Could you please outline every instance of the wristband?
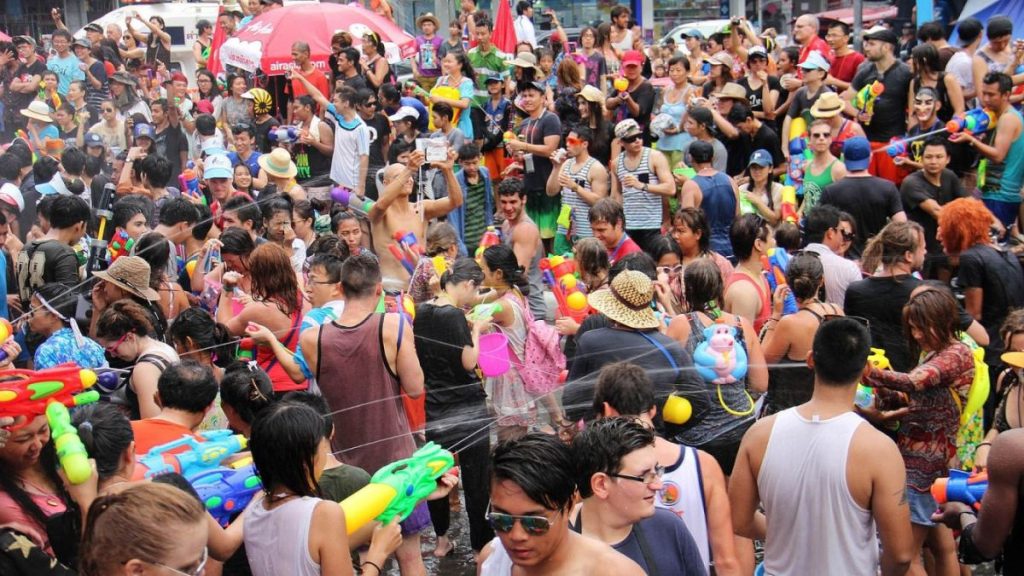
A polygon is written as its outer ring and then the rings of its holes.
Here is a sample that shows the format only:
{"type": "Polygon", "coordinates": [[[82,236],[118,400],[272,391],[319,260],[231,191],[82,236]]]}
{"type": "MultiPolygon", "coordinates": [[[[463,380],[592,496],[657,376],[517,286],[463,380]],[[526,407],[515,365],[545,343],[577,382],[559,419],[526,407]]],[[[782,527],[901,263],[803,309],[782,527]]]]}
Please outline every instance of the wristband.
{"type": "Polygon", "coordinates": [[[367,561],[363,561],[360,565],[360,568],[365,567],[363,566],[369,565],[373,567],[377,570],[377,574],[382,576],[383,572],[380,566],[373,562],[368,560],[365,560],[367,561]]]}

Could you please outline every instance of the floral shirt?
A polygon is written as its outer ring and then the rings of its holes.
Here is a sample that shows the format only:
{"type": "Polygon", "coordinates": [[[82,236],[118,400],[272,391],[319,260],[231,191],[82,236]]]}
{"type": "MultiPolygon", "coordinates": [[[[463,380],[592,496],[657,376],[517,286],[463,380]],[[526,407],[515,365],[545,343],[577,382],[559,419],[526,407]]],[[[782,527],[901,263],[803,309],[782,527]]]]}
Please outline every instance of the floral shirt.
{"type": "Polygon", "coordinates": [[[71,328],[65,327],[54,333],[37,348],[34,358],[34,366],[36,370],[54,367],[65,363],[72,362],[82,368],[103,368],[108,367],[103,348],[96,342],[84,336],[82,343],[78,343],[71,328]]]}

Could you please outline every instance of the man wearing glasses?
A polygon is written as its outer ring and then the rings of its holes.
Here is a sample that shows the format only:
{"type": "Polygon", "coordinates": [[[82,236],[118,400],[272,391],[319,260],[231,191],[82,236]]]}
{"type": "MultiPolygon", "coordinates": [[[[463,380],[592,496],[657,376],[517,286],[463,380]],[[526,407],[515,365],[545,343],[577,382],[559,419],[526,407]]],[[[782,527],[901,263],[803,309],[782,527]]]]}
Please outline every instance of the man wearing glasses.
{"type": "Polygon", "coordinates": [[[634,418],[614,417],[599,420],[587,426],[572,442],[578,490],[583,500],[571,516],[570,528],[579,533],[604,542],[641,566],[648,574],[703,575],[707,573],[697,545],[681,518],[668,510],[655,507],[655,497],[663,487],[662,478],[665,468],[658,463],[653,432],[634,418]]]}
{"type": "Polygon", "coordinates": [[[636,563],[598,540],[584,537],[569,530],[568,519],[576,488],[572,450],[555,436],[542,433],[532,433],[498,445],[492,455],[491,500],[486,518],[498,536],[481,550],[478,576],[510,576],[516,570],[524,574],[577,574],[621,576],[646,574],[636,563]]]}
{"type": "Polygon", "coordinates": [[[845,232],[841,225],[841,212],[832,206],[818,206],[808,211],[804,216],[803,223],[805,235],[805,250],[819,255],[823,266],[826,298],[826,302],[843,307],[847,286],[862,279],[860,270],[856,263],[840,256],[843,243],[847,239],[852,242],[855,234],[845,232]]]}

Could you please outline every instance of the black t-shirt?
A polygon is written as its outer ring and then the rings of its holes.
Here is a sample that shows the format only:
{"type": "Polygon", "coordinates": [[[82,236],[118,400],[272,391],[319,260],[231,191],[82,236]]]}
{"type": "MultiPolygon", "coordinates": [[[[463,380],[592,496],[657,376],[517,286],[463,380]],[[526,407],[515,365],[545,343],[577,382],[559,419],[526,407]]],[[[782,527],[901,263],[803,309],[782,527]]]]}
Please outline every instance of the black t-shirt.
{"type": "MultiPolygon", "coordinates": [[[[630,92],[630,96],[636,103],[638,107],[638,114],[632,115],[624,103],[612,111],[613,117],[612,121],[613,125],[627,118],[634,118],[643,131],[644,146],[650,146],[652,141],[649,127],[656,98],[656,92],[652,84],[645,80],[630,92]]],[[[618,96],[618,91],[613,88],[608,94],[609,98],[618,96]]]]}
{"type": "Polygon", "coordinates": [[[426,394],[425,404],[428,420],[432,419],[431,415],[453,405],[477,404],[484,402],[486,396],[481,386],[470,386],[480,382],[475,372],[464,368],[462,362],[463,347],[472,345],[471,333],[463,311],[453,306],[425,303],[416,307],[416,351],[423,371],[426,394]]]}
{"type": "MultiPolygon", "coordinates": [[[[543,145],[546,137],[554,135],[561,136],[561,124],[557,115],[545,110],[539,118],[528,118],[521,123],[519,131],[519,137],[528,144],[543,145]]],[[[533,172],[525,168],[523,179],[524,188],[529,195],[530,201],[539,196],[546,196],[545,190],[547,181],[553,168],[550,158],[544,155],[532,154],[533,172]]]]}
{"type": "Polygon", "coordinates": [[[720,132],[716,127],[714,131],[715,137],[722,143],[726,150],[727,156],[726,173],[731,177],[742,174],[746,168],[752,151],[750,137],[743,133],[739,133],[737,137],[730,139],[720,132]]]}
{"type": "Polygon", "coordinates": [[[263,122],[255,122],[256,136],[255,134],[256,146],[261,153],[270,153],[273,149],[268,135],[270,130],[280,124],[277,118],[271,116],[263,122]]]}
{"type": "Polygon", "coordinates": [[[383,154],[383,145],[391,131],[391,124],[387,117],[377,112],[370,120],[363,119],[370,130],[371,136],[368,165],[371,166],[383,166],[387,164],[383,154]]]}
{"type": "Polygon", "coordinates": [[[988,244],[974,246],[960,253],[959,283],[965,290],[971,288],[981,288],[983,293],[981,323],[989,334],[991,348],[995,347],[1002,348],[998,333],[999,329],[1009,311],[1024,306],[1024,274],[1015,254],[999,250],[988,244]]]}
{"type": "MultiPolygon", "coordinates": [[[[764,86],[759,86],[756,90],[751,88],[749,76],[745,76],[736,83],[745,89],[751,110],[757,112],[764,112],[763,100],[764,86]]],[[[767,79],[767,83],[770,91],[776,91],[780,94],[779,99],[784,91],[777,77],[769,75],[767,79]]],[[[785,100],[776,100],[776,106],[784,101],[785,100]]]]}
{"type": "Polygon", "coordinates": [[[942,248],[936,237],[937,229],[937,221],[919,206],[927,200],[934,200],[941,206],[953,200],[967,195],[961,184],[960,180],[950,169],[945,169],[940,176],[940,186],[935,186],[926,179],[923,171],[917,171],[907,176],[901,184],[900,191],[904,208],[908,219],[921,225],[924,229],[928,254],[942,254],[942,248]]]}
{"type": "Polygon", "coordinates": [[[765,149],[771,153],[774,166],[779,166],[786,161],[782,151],[779,137],[772,127],[766,123],[762,123],[762,125],[752,138],[750,146],[751,152],[761,149],[765,149]]]}
{"type": "Polygon", "coordinates": [[[872,176],[865,177],[847,177],[824,188],[819,203],[832,205],[852,215],[856,223],[856,238],[847,256],[860,257],[865,241],[879,232],[887,223],[890,217],[903,210],[899,192],[893,183],[887,180],[872,176]]]}
{"type": "Polygon", "coordinates": [[[877,68],[871,61],[865,61],[858,69],[850,86],[855,92],[877,80],[881,81],[884,86],[884,92],[878,96],[874,104],[873,115],[870,123],[863,126],[867,138],[874,142],[887,142],[894,137],[905,135],[907,114],[906,109],[912,73],[906,63],[897,60],[883,75],[879,73],[877,68]]]}
{"type": "Polygon", "coordinates": [[[27,303],[34,291],[45,284],[57,282],[70,286],[75,286],[79,283],[78,261],[75,251],[68,245],[56,240],[48,239],[33,241],[24,247],[18,257],[17,266],[18,284],[23,302],[27,303]]]}
{"type": "MultiPolygon", "coordinates": [[[[46,65],[41,60],[37,59],[31,65],[21,64],[15,76],[18,80],[23,81],[28,80],[33,76],[40,76],[47,71],[46,65]]],[[[34,90],[28,93],[19,93],[11,91],[8,101],[17,115],[23,119],[26,118],[16,112],[27,107],[37,96],[37,91],[34,90]]]]}
{"type": "Polygon", "coordinates": [[[106,184],[111,182],[110,178],[106,175],[101,173],[94,177],[90,185],[90,189],[91,205],[94,210],[98,208],[106,184]]]}
{"type": "Polygon", "coordinates": [[[824,86],[817,91],[813,96],[809,95],[807,87],[805,86],[797,89],[793,96],[793,100],[787,112],[788,117],[795,118],[802,115],[809,125],[814,120],[810,115],[810,109],[817,100],[823,93],[833,91],[830,87],[824,86]]]}
{"type": "Polygon", "coordinates": [[[188,142],[184,133],[180,127],[167,126],[164,130],[155,132],[154,142],[155,150],[157,154],[166,158],[171,165],[171,177],[168,183],[173,185],[184,168],[181,163],[181,152],[188,152],[188,142]]]}
{"type": "Polygon", "coordinates": [[[369,87],[366,80],[363,76],[359,75],[354,76],[350,77],[343,80],[344,85],[349,87],[357,91],[361,89],[369,87]]]}

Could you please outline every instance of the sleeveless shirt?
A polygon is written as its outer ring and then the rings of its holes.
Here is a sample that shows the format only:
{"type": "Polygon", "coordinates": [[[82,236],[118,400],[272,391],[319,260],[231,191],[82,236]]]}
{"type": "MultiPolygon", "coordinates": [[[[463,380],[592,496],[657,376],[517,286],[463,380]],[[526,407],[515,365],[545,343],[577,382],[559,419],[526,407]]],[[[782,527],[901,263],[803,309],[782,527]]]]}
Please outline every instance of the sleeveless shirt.
{"type": "MultiPolygon", "coordinates": [[[[634,230],[660,229],[662,222],[662,201],[659,195],[636,188],[623,185],[622,189],[623,205],[627,229],[634,230]]],[[[616,173],[621,184],[626,175],[632,175],[640,179],[646,174],[650,185],[655,185],[659,183],[656,173],[651,170],[650,159],[651,148],[643,147],[639,163],[632,171],[625,166],[625,152],[620,152],[616,162],[616,173]]]]}
{"type": "Polygon", "coordinates": [[[321,568],[309,555],[309,533],[314,511],[322,499],[310,497],[292,498],[272,510],[265,509],[266,499],[248,508],[244,521],[244,540],[246,555],[254,576],[266,576],[284,574],[299,576],[320,576],[321,568]]]}
{"type": "MultiPolygon", "coordinates": [[[[575,236],[579,238],[586,238],[594,236],[589,221],[589,213],[590,205],[572,189],[563,187],[561,192],[563,204],[569,204],[572,208],[572,219],[575,229],[575,236]]],[[[592,192],[592,185],[588,178],[590,169],[596,162],[595,158],[591,157],[577,169],[577,159],[572,159],[564,164],[561,169],[562,173],[568,176],[588,192],[592,192]]]]}
{"type": "Polygon", "coordinates": [[[687,446],[680,446],[679,457],[675,463],[666,467],[662,478],[663,488],[656,495],[656,506],[670,510],[682,519],[697,545],[706,568],[710,574],[711,557],[710,538],[702,475],[697,449],[687,446]]]}
{"type": "Polygon", "coordinates": [[[736,197],[733,191],[731,181],[725,173],[719,172],[710,176],[696,175],[693,179],[699,187],[702,193],[701,209],[706,215],[711,232],[710,245],[711,250],[729,258],[733,257],[733,250],[729,235],[730,226],[735,219],[736,197]]]}

